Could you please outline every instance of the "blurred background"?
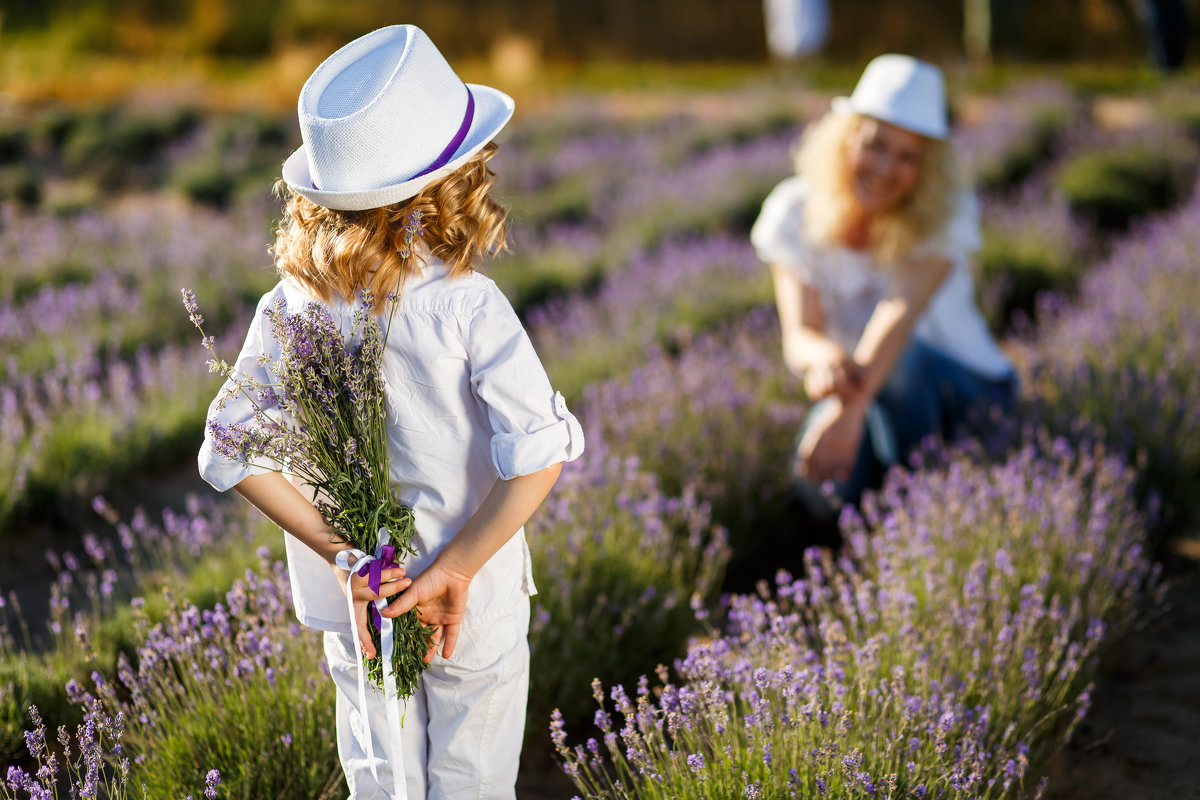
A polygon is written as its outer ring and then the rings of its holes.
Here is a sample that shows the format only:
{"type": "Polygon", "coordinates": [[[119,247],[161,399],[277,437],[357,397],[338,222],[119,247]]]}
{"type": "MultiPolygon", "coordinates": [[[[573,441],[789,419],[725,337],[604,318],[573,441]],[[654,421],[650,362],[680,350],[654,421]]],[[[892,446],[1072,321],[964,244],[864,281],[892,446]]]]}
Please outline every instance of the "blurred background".
{"type": "MultiPolygon", "coordinates": [[[[102,99],[141,86],[204,94],[216,101],[289,105],[294,90],[320,55],[375,27],[405,19],[421,25],[457,65],[465,61],[513,80],[542,83],[589,75],[604,66],[646,63],[762,66],[769,59],[762,4],[756,0],[614,0],[602,3],[578,3],[567,0],[442,0],[424,3],[329,0],[172,0],[4,0],[0,14],[0,84],[11,99],[102,99]]],[[[881,51],[898,51],[948,63],[1079,64],[1138,69],[1152,59],[1175,63],[1179,57],[1151,55],[1160,45],[1147,40],[1158,25],[1168,49],[1179,53],[1196,44],[1197,32],[1188,32],[1182,14],[1199,9],[1193,0],[839,0],[832,2],[820,57],[821,64],[857,66],[881,51]]],[[[809,18],[826,4],[795,2],[809,18]]]]}

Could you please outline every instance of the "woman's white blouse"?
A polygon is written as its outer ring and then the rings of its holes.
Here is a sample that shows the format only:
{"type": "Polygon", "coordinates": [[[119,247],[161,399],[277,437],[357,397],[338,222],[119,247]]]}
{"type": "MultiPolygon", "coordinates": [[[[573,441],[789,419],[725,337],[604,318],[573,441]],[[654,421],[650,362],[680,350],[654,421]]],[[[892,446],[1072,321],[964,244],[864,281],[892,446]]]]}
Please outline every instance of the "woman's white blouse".
{"type": "MultiPolygon", "coordinates": [[[[477,273],[450,280],[446,266],[434,261],[408,279],[392,319],[383,364],[387,410],[389,469],[400,501],[414,508],[418,555],[404,564],[412,576],[423,570],[479,507],[497,480],[529,474],[578,457],[584,450],[583,430],[552,386],[513,308],[491,279],[477,273]]],[[[328,631],[350,633],[345,597],[326,562],[291,535],[284,534],[296,614],[302,624],[328,631]]],[[[472,582],[465,623],[486,624],[490,609],[505,609],[515,593],[534,594],[530,557],[522,529],[485,564],[472,582]]],[[[292,281],[284,280],[262,298],[235,369],[262,382],[271,382],[256,360],[262,353],[278,358],[279,349],[263,310],[282,297],[289,313],[299,312],[313,299],[292,281]]],[[[250,474],[266,471],[218,456],[207,433],[198,458],[201,475],[218,490],[228,490],[250,474]]],[[[250,400],[240,395],[218,410],[215,399],[207,415],[227,425],[252,421],[250,400]]],[[[354,306],[343,302],[326,304],[345,335],[350,336],[354,306]]],[[[388,325],[386,311],[379,324],[388,325]]]]}
{"type": "MultiPolygon", "coordinates": [[[[892,286],[890,273],[877,267],[870,253],[840,246],[814,245],[803,239],[802,215],[807,192],[804,180],[794,176],[779,183],[767,197],[750,236],[760,260],[788,269],[818,292],[827,325],[825,333],[849,352],[853,350],[877,304],[888,296],[892,286]]],[[[914,336],[952,357],[985,378],[1004,378],[1014,371],[1011,362],[997,346],[976,304],[970,257],[981,247],[978,205],[973,194],[967,192],[960,197],[956,213],[941,232],[916,248],[917,254],[945,256],[954,265],[914,328],[914,336]]]]}

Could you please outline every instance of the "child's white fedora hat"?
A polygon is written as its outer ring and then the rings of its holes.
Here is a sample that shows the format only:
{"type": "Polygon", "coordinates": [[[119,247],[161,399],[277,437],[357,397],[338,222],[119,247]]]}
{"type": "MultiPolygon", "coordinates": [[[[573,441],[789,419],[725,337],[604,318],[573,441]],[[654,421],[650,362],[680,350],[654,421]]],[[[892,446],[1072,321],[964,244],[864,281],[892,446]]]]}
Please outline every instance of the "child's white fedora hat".
{"type": "Polygon", "coordinates": [[[514,112],[513,98],[491,87],[463,83],[425,33],[414,25],[397,25],[378,29],[345,45],[321,63],[305,83],[299,96],[298,113],[303,143],[283,164],[283,180],[294,190],[318,205],[341,210],[360,210],[389,205],[415,196],[424,186],[462,165],[502,129],[514,112]]]}
{"type": "Polygon", "coordinates": [[[834,98],[832,106],[839,113],[852,112],[872,117],[931,138],[944,139],[949,135],[943,75],[938,67],[906,55],[886,54],[874,58],[866,67],[851,96],[834,98]]]}

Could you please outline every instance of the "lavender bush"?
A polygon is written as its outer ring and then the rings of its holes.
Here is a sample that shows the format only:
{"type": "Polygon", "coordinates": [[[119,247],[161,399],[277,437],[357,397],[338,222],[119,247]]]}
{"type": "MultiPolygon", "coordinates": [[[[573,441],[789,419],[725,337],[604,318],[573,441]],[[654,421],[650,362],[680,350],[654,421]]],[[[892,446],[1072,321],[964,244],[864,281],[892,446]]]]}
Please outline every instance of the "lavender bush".
{"type": "Polygon", "coordinates": [[[1079,143],[1097,142],[1100,146],[1072,147],[1069,151],[1072,155],[1054,171],[1055,187],[1067,198],[1073,213],[1101,230],[1124,231],[1134,221],[1151,213],[1164,211],[1185,200],[1192,187],[1200,155],[1200,150],[1195,142],[1176,126],[1160,125],[1101,136],[1091,129],[1080,130],[1073,138],[1079,143]]]}
{"type": "Polygon", "coordinates": [[[1196,344],[1200,339],[1200,317],[1193,310],[1200,299],[1200,237],[1197,233],[1200,204],[1194,202],[1170,216],[1146,226],[1119,246],[1109,259],[1088,273],[1075,304],[1066,307],[1049,300],[1043,307],[1043,324],[1022,344],[1021,353],[1028,366],[1034,397],[1047,421],[1063,433],[1092,428],[1101,430],[1113,448],[1129,453],[1144,466],[1143,492],[1159,493],[1168,504],[1166,523],[1188,520],[1195,511],[1194,486],[1200,474],[1200,441],[1184,432],[1198,430],[1200,418],[1194,399],[1200,391],[1196,344]]]}
{"type": "Polygon", "coordinates": [[[258,572],[249,570],[213,609],[202,610],[189,603],[172,604],[164,621],[152,626],[143,614],[134,618],[142,641],[131,662],[121,655],[115,681],[93,672],[90,690],[73,681],[66,686],[69,697],[85,709],[101,709],[107,717],[124,716],[135,781],[147,787],[147,797],[179,797],[203,780],[202,764],[221,764],[224,797],[246,800],[265,797],[344,797],[335,751],[334,686],[318,665],[321,646],[319,634],[303,629],[292,617],[286,569],[279,561],[262,563],[258,572]]]}
{"type": "MultiPolygon", "coordinates": [[[[51,647],[41,655],[9,654],[0,663],[23,668],[16,681],[1,688],[27,697],[11,709],[18,741],[29,689],[49,680],[44,693],[58,701],[64,684],[81,685],[90,679],[108,714],[123,713],[131,721],[129,740],[142,747],[178,753],[168,766],[135,765],[135,777],[167,792],[190,781],[185,764],[200,763],[210,750],[270,774],[263,752],[307,758],[302,751],[281,751],[279,742],[307,739],[315,750],[331,729],[319,711],[332,710],[332,685],[311,669],[320,640],[297,628],[291,616],[287,580],[264,541],[272,541],[278,554],[278,537],[245,508],[237,515],[193,505],[187,514],[166,513],[164,527],[150,525],[144,514],[118,525],[119,543],[89,538],[84,559],[68,553],[53,557],[68,570],[55,593],[51,647]],[[258,724],[259,715],[279,720],[260,736],[218,743],[203,728],[258,724]],[[257,554],[232,592],[214,595],[213,588],[256,548],[257,554]],[[146,595],[122,604],[130,580],[146,595]],[[176,575],[174,561],[196,565],[191,575],[176,575]],[[180,731],[165,722],[178,716],[193,720],[180,731]],[[172,601],[165,599],[158,583],[169,575],[172,601]],[[283,670],[291,670],[290,683],[278,682],[283,670]],[[280,697],[268,695],[273,678],[280,697]],[[224,562],[215,556],[229,550],[224,562]]],[[[693,494],[665,497],[653,477],[593,439],[585,462],[571,465],[545,511],[529,525],[539,584],[531,635],[535,671],[528,730],[538,731],[554,705],[570,706],[573,686],[584,685],[597,673],[618,681],[634,675],[637,663],[673,658],[693,628],[693,607],[713,599],[727,552],[722,532],[711,524],[705,504],[693,494]]],[[[272,786],[287,786],[289,767],[252,782],[231,766],[225,770],[230,796],[259,797],[272,786]]],[[[323,765],[333,770],[332,747],[326,742],[307,785],[324,785],[323,765]]],[[[77,710],[87,708],[95,699],[71,689],[77,710]]]]}
{"type": "Polygon", "coordinates": [[[989,193],[1004,193],[1016,188],[1054,155],[1057,142],[1068,122],[1079,115],[1078,102],[1064,85],[1051,81],[1043,81],[1023,85],[1000,96],[987,99],[987,113],[984,121],[959,129],[955,135],[955,144],[962,157],[966,171],[978,188],[989,193]]]}
{"type": "Polygon", "coordinates": [[[139,508],[128,522],[119,521],[115,511],[100,499],[96,509],[114,526],[113,535],[84,534],[82,551],[47,551],[47,558],[58,575],[50,590],[49,614],[45,630],[30,630],[12,599],[0,611],[0,721],[0,755],[16,758],[23,750],[25,709],[34,704],[56,725],[78,721],[80,710],[70,705],[62,689],[70,679],[83,680],[94,670],[114,672],[119,653],[133,654],[140,642],[129,600],[139,597],[138,614],[155,623],[166,617],[169,605],[164,589],[180,600],[208,609],[221,600],[232,580],[260,562],[258,553],[279,555],[283,552],[277,531],[256,513],[192,497],[182,512],[165,510],[160,523],[155,523],[139,508]]]}
{"type": "Polygon", "coordinates": [[[631,365],[641,363],[647,350],[656,347],[672,348],[686,345],[696,334],[742,316],[749,309],[772,302],[770,280],[745,239],[718,234],[709,237],[668,242],[651,256],[638,256],[622,269],[613,269],[593,293],[551,301],[527,312],[527,326],[542,358],[557,385],[568,393],[580,393],[584,387],[601,379],[623,375],[631,365]]]}
{"type": "Polygon", "coordinates": [[[204,412],[203,399],[216,389],[212,379],[188,370],[182,338],[189,325],[169,310],[180,280],[189,275],[211,294],[217,330],[234,322],[248,296],[258,296],[271,280],[263,245],[266,208],[228,217],[190,211],[167,202],[141,199],[71,218],[42,215],[17,218],[10,207],[0,207],[0,247],[12,255],[0,280],[0,338],[7,356],[0,362],[0,405],[4,410],[0,431],[0,526],[10,526],[14,510],[37,513],[65,497],[92,494],[139,467],[176,460],[181,450],[193,448],[196,426],[204,412]]]}
{"type": "Polygon", "coordinates": [[[797,129],[774,124],[723,147],[690,147],[673,156],[685,131],[696,132],[696,126],[670,121],[615,134],[608,124],[601,134],[574,138],[535,161],[532,152],[519,147],[502,149],[497,168],[501,176],[500,190],[512,200],[516,253],[496,264],[495,275],[503,287],[512,289],[513,304],[521,311],[548,298],[586,288],[610,271],[622,269],[631,259],[681,235],[732,230],[745,234],[768,190],[790,171],[786,154],[797,129]],[[583,243],[582,250],[568,250],[548,259],[537,243],[543,239],[583,243]]]}
{"type": "MultiPolygon", "coordinates": [[[[192,451],[204,416],[203,397],[210,396],[219,386],[213,379],[190,368],[193,358],[183,348],[171,347],[155,352],[143,348],[130,362],[96,359],[62,363],[41,376],[22,375],[11,382],[0,381],[0,406],[4,411],[0,429],[0,526],[8,523],[16,513],[33,511],[39,504],[52,504],[66,495],[91,494],[140,467],[175,461],[183,450],[192,451]]],[[[220,345],[234,347],[234,340],[223,336],[220,345]]]]}
{"type": "MultiPolygon", "coordinates": [[[[66,780],[68,796],[74,800],[92,800],[101,797],[111,800],[131,800],[136,797],[146,800],[151,797],[146,785],[131,784],[131,762],[122,742],[125,731],[125,721],[121,712],[111,717],[95,706],[85,722],[78,724],[73,738],[65,725],[57,729],[57,748],[47,738],[47,729],[36,706],[30,706],[29,713],[34,726],[26,736],[27,752],[38,766],[33,774],[15,765],[10,765],[5,776],[0,779],[0,797],[4,800],[58,800],[62,782],[66,780]]],[[[221,780],[220,771],[213,769],[205,773],[203,795],[208,800],[215,800],[219,795],[221,780]]]]}
{"type": "Polygon", "coordinates": [[[1044,292],[1073,293],[1084,270],[1090,243],[1087,231],[1074,220],[1065,199],[1049,190],[1044,181],[1032,181],[1011,199],[1001,200],[985,196],[982,214],[983,245],[977,256],[979,280],[978,292],[980,308],[994,331],[1003,332],[1012,326],[1028,323],[1033,317],[1038,296],[1044,292]]]}
{"type": "Polygon", "coordinates": [[[676,342],[678,353],[654,346],[625,378],[589,385],[580,412],[589,429],[638,457],[643,467],[659,476],[664,492],[675,494],[690,486],[711,504],[715,521],[729,529],[734,552],[754,547],[756,539],[770,539],[776,527],[787,524],[776,516],[788,485],[787,465],[792,442],[806,409],[798,383],[789,376],[779,357],[778,324],[773,309],[756,309],[727,326],[706,334],[676,342]]]}
{"type": "Polygon", "coordinates": [[[1153,575],[1140,544],[1142,524],[1129,493],[1131,474],[1117,459],[1078,453],[1061,440],[1043,456],[1030,446],[995,468],[954,457],[941,469],[893,474],[880,504],[863,519],[850,519],[850,549],[836,562],[828,552],[811,550],[803,577],[780,574],[775,596],[735,597],[726,634],[695,643],[677,667],[682,680],[673,683],[664,669],[654,693],[644,677],[633,699],[618,685],[609,693],[621,722],[614,720],[597,683],[599,738],[570,748],[560,719],[551,728],[565,768],[586,798],[730,796],[755,797],[1015,797],[1030,793],[1029,782],[1086,711],[1095,659],[1104,640],[1131,623],[1140,589],[1153,575]]]}
{"type": "MultiPolygon", "coordinates": [[[[203,410],[202,399],[212,393],[179,370],[186,323],[170,312],[168,299],[182,283],[210,298],[208,311],[217,337],[244,328],[243,307],[273,281],[264,245],[272,208],[266,198],[246,198],[234,214],[218,214],[158,197],[146,197],[68,217],[43,214],[20,216],[11,205],[0,206],[0,246],[14,255],[0,279],[0,341],[10,341],[13,351],[0,365],[0,400],[7,410],[0,446],[8,473],[0,483],[0,517],[69,496],[105,490],[107,477],[176,457],[203,410]],[[63,395],[90,410],[87,416],[60,410],[63,395]]],[[[496,276],[523,310],[554,296],[589,289],[609,270],[621,270],[655,241],[671,239],[688,230],[718,230],[755,210],[766,188],[786,170],[787,135],[775,124],[747,129],[746,137],[728,147],[698,146],[676,151],[680,142],[711,127],[693,119],[611,133],[613,126],[556,144],[548,160],[539,153],[544,144],[504,148],[497,166],[513,187],[516,255],[496,265],[496,276]],[[522,218],[528,201],[559,181],[585,181],[590,205],[587,224],[553,213],[545,220],[522,218]]],[[[213,133],[207,125],[166,152],[169,158],[187,162],[213,133]]]]}
{"type": "Polygon", "coordinates": [[[553,707],[561,707],[570,719],[585,720],[589,712],[586,701],[577,690],[598,675],[617,682],[636,678],[638,665],[673,659],[695,628],[692,608],[706,606],[715,599],[728,553],[725,531],[712,522],[708,504],[689,489],[676,496],[664,494],[656,477],[639,466],[636,458],[617,455],[594,433],[582,460],[567,465],[552,496],[527,527],[540,591],[534,598],[530,637],[532,655],[529,730],[540,732],[553,707]]]}
{"type": "Polygon", "coordinates": [[[155,199],[142,199],[68,218],[46,215],[16,218],[7,207],[0,214],[0,247],[12,255],[0,280],[0,340],[11,355],[0,366],[0,375],[10,380],[23,375],[35,376],[61,362],[87,361],[112,354],[126,359],[145,346],[152,350],[186,341],[191,327],[171,310],[180,284],[189,285],[211,298],[210,315],[219,332],[244,314],[243,305],[274,283],[264,241],[271,209],[261,201],[234,215],[219,215],[155,199]]]}

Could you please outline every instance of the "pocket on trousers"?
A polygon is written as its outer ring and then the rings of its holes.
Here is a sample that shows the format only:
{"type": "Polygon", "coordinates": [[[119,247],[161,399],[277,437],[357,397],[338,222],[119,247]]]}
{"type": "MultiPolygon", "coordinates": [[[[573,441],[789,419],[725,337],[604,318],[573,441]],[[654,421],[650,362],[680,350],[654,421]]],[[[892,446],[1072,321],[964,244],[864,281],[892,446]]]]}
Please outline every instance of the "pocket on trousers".
{"type": "Polygon", "coordinates": [[[466,670],[479,671],[495,663],[516,644],[520,634],[517,615],[513,613],[507,613],[494,619],[461,627],[452,657],[441,659],[447,663],[466,670]]]}

